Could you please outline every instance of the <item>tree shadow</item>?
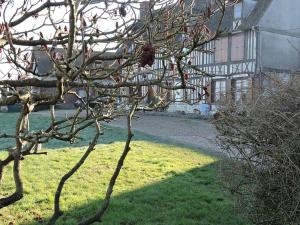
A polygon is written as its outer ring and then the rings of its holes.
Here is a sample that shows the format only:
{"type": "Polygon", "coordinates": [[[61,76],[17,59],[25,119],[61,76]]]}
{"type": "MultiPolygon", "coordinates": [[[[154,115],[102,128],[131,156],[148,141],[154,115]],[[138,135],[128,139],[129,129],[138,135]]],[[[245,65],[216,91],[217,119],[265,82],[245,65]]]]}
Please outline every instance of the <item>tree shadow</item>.
{"type": "MultiPolygon", "coordinates": [[[[87,147],[91,141],[96,130],[94,124],[78,133],[78,137],[74,143],[51,139],[47,144],[43,144],[43,148],[48,149],[74,148],[83,147],[87,147]]],[[[122,141],[126,140],[127,131],[125,129],[113,127],[110,127],[109,124],[103,123],[102,130],[103,134],[100,138],[98,142],[100,144],[110,144],[114,142],[122,141]]],[[[18,114],[16,113],[0,113],[0,122],[1,126],[0,129],[0,134],[6,133],[7,134],[13,134],[15,131],[15,122],[17,118],[18,114]]],[[[32,131],[41,129],[45,130],[50,122],[50,118],[43,115],[34,114],[30,116],[30,130],[32,131]]],[[[16,141],[12,138],[11,139],[7,138],[7,139],[0,141],[0,151],[14,146],[16,141]]],[[[147,135],[142,133],[136,132],[135,140],[154,140],[159,138],[147,135]]]]}
{"type": "MultiPolygon", "coordinates": [[[[130,191],[119,194],[112,197],[110,206],[101,224],[110,225],[158,224],[167,225],[188,225],[193,224],[202,225],[243,225],[247,223],[240,218],[235,212],[233,208],[232,197],[223,190],[217,175],[217,163],[203,167],[197,167],[183,173],[179,173],[170,169],[166,172],[166,176],[158,182],[130,191]]],[[[99,196],[99,200],[90,200],[80,205],[78,203],[71,206],[59,220],[57,224],[62,225],[74,225],[84,218],[93,215],[100,206],[102,201],[99,196]]],[[[104,134],[101,138],[100,143],[108,144],[126,140],[126,129],[105,126],[104,129],[104,134]]],[[[52,149],[82,147],[87,146],[93,133],[93,127],[91,127],[81,133],[82,140],[78,143],[71,145],[67,143],[53,141],[44,147],[52,149]]],[[[135,132],[134,141],[139,140],[170,144],[170,141],[144,134],[140,132],[135,132]]],[[[36,217],[31,221],[22,225],[37,225],[46,224],[49,218],[36,217]]],[[[35,116],[35,120],[45,119],[44,116],[35,116]]],[[[76,186],[73,191],[76,192],[76,186]]]]}
{"type": "MultiPolygon", "coordinates": [[[[123,193],[112,197],[110,206],[101,224],[110,225],[131,225],[140,224],[144,225],[148,224],[175,225],[241,225],[248,224],[240,217],[235,213],[230,195],[223,190],[217,178],[216,169],[217,164],[211,164],[207,166],[192,169],[184,173],[168,172],[168,176],[159,182],[128,192],[123,193]]],[[[57,223],[60,225],[67,225],[76,224],[83,219],[93,215],[101,205],[102,200],[91,200],[86,204],[74,206],[71,210],[64,213],[57,223]]],[[[49,217],[43,221],[32,221],[22,225],[38,225],[45,224],[49,217]]]]}

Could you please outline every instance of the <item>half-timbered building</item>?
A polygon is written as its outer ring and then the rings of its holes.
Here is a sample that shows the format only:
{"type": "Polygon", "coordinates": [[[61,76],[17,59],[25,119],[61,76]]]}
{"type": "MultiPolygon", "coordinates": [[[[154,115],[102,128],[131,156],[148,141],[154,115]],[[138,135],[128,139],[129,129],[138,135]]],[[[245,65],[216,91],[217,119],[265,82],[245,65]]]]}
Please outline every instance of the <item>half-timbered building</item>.
{"type": "MultiPolygon", "coordinates": [[[[181,111],[192,112],[199,109],[199,104],[208,104],[210,109],[214,110],[219,101],[223,100],[229,100],[237,104],[241,104],[254,100],[261,89],[269,82],[265,75],[270,72],[275,72],[283,77],[287,79],[292,74],[300,69],[300,15],[299,11],[300,5],[300,0],[240,0],[227,8],[223,19],[221,28],[223,32],[219,38],[208,43],[201,47],[204,51],[196,51],[192,52],[188,59],[191,64],[196,65],[198,69],[203,71],[211,75],[206,77],[193,76],[193,71],[188,71],[189,76],[187,81],[193,84],[200,84],[198,89],[194,90],[177,90],[167,94],[175,102],[169,106],[169,111],[181,111]],[[202,94],[205,91],[209,93],[208,97],[202,94]],[[204,90],[200,86],[208,88],[204,90]]],[[[212,4],[212,0],[200,0],[195,2],[197,2],[199,11],[208,4],[212,4]]],[[[153,68],[158,69],[162,68],[162,61],[156,60],[153,68]]],[[[213,17],[208,27],[213,31],[215,26],[213,17]]],[[[144,2],[141,6],[142,9],[148,3],[144,2]]],[[[153,87],[156,92],[160,92],[158,88],[153,87]]],[[[218,14],[213,16],[217,18],[218,14]]],[[[147,90],[142,91],[144,94],[147,90]]]]}

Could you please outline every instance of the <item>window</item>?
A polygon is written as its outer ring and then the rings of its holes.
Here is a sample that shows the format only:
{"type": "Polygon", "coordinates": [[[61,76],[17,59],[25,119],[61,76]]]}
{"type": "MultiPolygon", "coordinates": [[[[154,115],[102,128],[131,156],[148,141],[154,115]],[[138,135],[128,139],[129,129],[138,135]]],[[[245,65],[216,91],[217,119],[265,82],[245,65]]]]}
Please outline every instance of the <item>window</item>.
{"type": "Polygon", "coordinates": [[[213,81],[212,86],[212,102],[217,102],[221,100],[223,100],[224,97],[226,93],[226,81],[225,79],[223,80],[217,80],[213,81]]]}
{"type": "Polygon", "coordinates": [[[215,62],[218,63],[226,62],[228,57],[228,37],[223,37],[217,40],[216,41],[215,58],[215,62]]]}
{"type": "Polygon", "coordinates": [[[215,48],[214,43],[212,40],[211,42],[207,43],[204,45],[204,49],[206,52],[202,54],[203,58],[203,64],[212,64],[213,62],[213,56],[214,56],[213,52],[214,48],[215,48]]]}
{"type": "Polygon", "coordinates": [[[283,73],[276,73],[264,76],[260,79],[262,79],[262,86],[263,94],[266,95],[271,92],[268,91],[273,90],[274,90],[278,84],[278,82],[287,84],[292,81],[293,81],[294,77],[294,75],[290,73],[286,73],[282,72],[283,73]]]}
{"type": "Polygon", "coordinates": [[[246,102],[247,100],[248,93],[249,89],[249,79],[237,79],[233,81],[234,95],[234,100],[236,104],[241,104],[246,102]]]}
{"type": "Polygon", "coordinates": [[[235,34],[232,36],[231,51],[231,59],[232,61],[236,61],[243,60],[244,56],[244,33],[238,33],[240,34],[235,34]]]}

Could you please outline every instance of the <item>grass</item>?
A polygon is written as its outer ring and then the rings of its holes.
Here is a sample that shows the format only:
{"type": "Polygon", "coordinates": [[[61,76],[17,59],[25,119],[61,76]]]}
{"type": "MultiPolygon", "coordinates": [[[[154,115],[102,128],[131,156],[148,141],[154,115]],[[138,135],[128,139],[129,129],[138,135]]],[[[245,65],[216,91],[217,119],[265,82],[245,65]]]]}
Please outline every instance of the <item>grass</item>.
{"type": "MultiPolygon", "coordinates": [[[[103,219],[103,224],[108,225],[193,225],[242,225],[248,224],[236,214],[233,208],[232,197],[223,190],[217,176],[218,159],[186,147],[163,142],[157,138],[141,134],[137,134],[134,138],[131,150],[115,187],[110,206],[103,219]]],[[[77,162],[86,147],[82,144],[74,147],[64,146],[56,142],[47,146],[50,150],[48,155],[34,156],[29,156],[22,163],[22,170],[25,192],[24,198],[16,204],[0,210],[0,225],[12,224],[33,225],[44,224],[51,216],[53,204],[53,197],[60,177],[77,162]]],[[[62,194],[61,203],[62,209],[65,213],[56,224],[65,225],[76,224],[82,219],[92,215],[100,205],[106,189],[107,184],[123,147],[125,138],[125,131],[116,128],[107,129],[103,138],[104,144],[99,144],[82,168],[68,181],[62,194]]],[[[3,183],[0,189],[0,196],[6,196],[13,191],[13,184],[11,174],[12,166],[10,165],[5,171],[3,183]]],[[[8,120],[13,120],[16,115],[0,114],[0,123],[8,126],[8,120]]],[[[88,136],[94,131],[90,130],[83,134],[83,141],[88,141],[88,136]]],[[[1,160],[5,154],[3,151],[0,155],[1,160]]],[[[42,119],[35,116],[34,121],[42,119]]],[[[0,145],[4,145],[2,140],[0,145]]]]}
{"type": "MultiPolygon", "coordinates": [[[[93,134],[95,130],[94,126],[83,130],[80,134],[80,140],[77,140],[77,142],[71,145],[69,143],[56,140],[52,140],[43,147],[50,149],[58,149],[62,148],[67,149],[71,149],[75,147],[83,147],[89,144],[91,138],[91,134],[93,134]]],[[[16,113],[0,113],[0,134],[6,133],[7,134],[14,134],[15,130],[15,125],[18,114],[16,113]]],[[[111,128],[105,126],[103,128],[104,134],[101,138],[101,143],[108,144],[117,141],[123,140],[126,134],[124,130],[120,129],[114,129],[112,133],[111,128]]],[[[30,130],[45,129],[49,127],[50,119],[44,116],[35,114],[30,116],[30,130]]],[[[5,139],[5,141],[0,141],[0,151],[12,146],[14,146],[14,139],[5,139]]],[[[148,136],[142,135],[141,134],[137,137],[147,140],[150,140],[148,136]]]]}

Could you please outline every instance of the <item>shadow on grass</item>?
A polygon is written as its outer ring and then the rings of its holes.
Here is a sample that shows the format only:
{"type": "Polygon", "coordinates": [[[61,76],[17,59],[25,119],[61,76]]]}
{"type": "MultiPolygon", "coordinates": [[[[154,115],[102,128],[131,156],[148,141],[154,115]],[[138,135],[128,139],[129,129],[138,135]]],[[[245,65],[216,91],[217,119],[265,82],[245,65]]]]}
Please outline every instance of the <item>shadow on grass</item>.
{"type": "MultiPolygon", "coordinates": [[[[240,218],[234,211],[232,202],[229,194],[223,191],[216,175],[216,164],[212,164],[204,167],[195,168],[184,173],[179,174],[170,171],[167,177],[159,182],[128,192],[112,197],[110,206],[101,224],[110,225],[133,225],[137,224],[144,225],[148,224],[175,225],[243,225],[247,223],[240,218]]],[[[57,224],[64,225],[78,224],[79,221],[94,214],[101,205],[102,201],[98,200],[94,200],[84,205],[75,206],[61,217],[57,224]]],[[[44,224],[49,218],[42,222],[33,221],[23,225],[37,225],[44,224]]]]}
{"type": "MultiPolygon", "coordinates": [[[[103,219],[103,224],[108,225],[152,225],[156,224],[169,225],[242,225],[247,224],[234,212],[230,194],[223,191],[217,176],[217,164],[212,164],[207,166],[195,168],[183,173],[178,173],[170,169],[161,181],[134,190],[116,195],[112,197],[110,206],[103,219]]],[[[99,196],[99,200],[91,200],[87,203],[81,205],[75,204],[61,217],[57,224],[62,225],[75,225],[81,220],[94,214],[101,205],[101,201],[99,196]]],[[[83,131],[80,135],[83,139],[79,142],[72,145],[57,141],[53,141],[43,147],[52,149],[82,147],[88,145],[95,129],[92,127],[83,131]]],[[[104,136],[101,136],[100,143],[107,144],[126,140],[126,130],[120,128],[104,127],[104,136]]],[[[166,143],[166,140],[136,132],[134,139],[136,141],[141,140],[159,143],[166,143]]],[[[43,120],[48,120],[43,116],[38,116],[34,115],[31,129],[37,129],[43,120]]],[[[22,225],[36,225],[45,224],[49,218],[44,218],[44,222],[38,221],[33,221],[26,223],[22,225]]],[[[6,122],[1,129],[9,131],[14,124],[6,122]]],[[[0,116],[0,123],[7,121],[14,119],[13,115],[10,115],[6,118],[0,116]]],[[[78,195],[86,195],[83,193],[75,193],[78,195]]],[[[97,181],[90,185],[97,185],[97,181]]],[[[75,186],[74,192],[77,190],[75,186]]],[[[1,148],[3,143],[0,143],[1,148]]],[[[42,218],[36,218],[37,220],[42,218]]]]}
{"type": "MultiPolygon", "coordinates": [[[[43,148],[48,150],[51,149],[59,149],[82,148],[82,147],[87,148],[92,139],[95,132],[95,126],[93,125],[83,130],[78,134],[78,138],[75,142],[71,144],[68,142],[57,140],[51,140],[47,143],[43,144],[43,148]]],[[[127,138],[127,129],[110,126],[110,123],[103,123],[102,129],[103,135],[101,135],[99,139],[98,144],[111,144],[115,142],[125,142],[127,138]]],[[[15,122],[17,118],[18,114],[16,113],[0,113],[0,134],[6,133],[9,134],[13,134],[15,127],[15,122]]],[[[189,147],[196,150],[194,146],[190,146],[186,144],[182,144],[175,141],[166,139],[136,131],[134,133],[134,141],[138,141],[141,140],[146,141],[150,141],[156,143],[160,143],[175,144],[178,146],[182,146],[189,147]]],[[[50,123],[50,119],[43,115],[33,114],[35,115],[31,115],[30,122],[30,130],[32,131],[44,128],[45,129],[48,125],[50,123]]],[[[0,142],[0,151],[9,147],[15,146],[15,139],[6,139],[0,142]]],[[[220,154],[213,152],[209,150],[205,150],[201,149],[204,153],[209,155],[216,156],[220,156],[220,154]]]]}
{"type": "MultiPolygon", "coordinates": [[[[95,130],[95,126],[93,125],[78,133],[78,138],[75,143],[71,144],[67,142],[56,140],[51,140],[47,143],[43,145],[43,148],[50,149],[70,148],[81,147],[87,147],[93,137],[95,130]]],[[[99,138],[99,144],[109,144],[115,142],[122,141],[126,140],[126,136],[127,134],[125,129],[110,127],[109,124],[104,123],[102,130],[104,134],[99,138]]],[[[15,131],[15,124],[19,113],[0,113],[0,134],[6,133],[7,134],[13,134],[15,131]]],[[[50,123],[50,118],[43,115],[39,115],[35,114],[30,116],[30,130],[32,131],[40,129],[46,129],[50,123]]],[[[15,145],[15,141],[12,137],[12,139],[5,139],[5,141],[0,142],[0,151],[6,149],[15,145]]],[[[153,137],[149,137],[149,135],[145,135],[138,132],[135,136],[135,140],[153,140],[153,137]]]]}

